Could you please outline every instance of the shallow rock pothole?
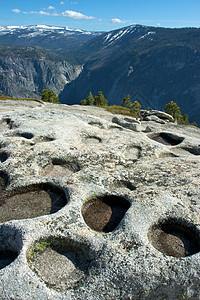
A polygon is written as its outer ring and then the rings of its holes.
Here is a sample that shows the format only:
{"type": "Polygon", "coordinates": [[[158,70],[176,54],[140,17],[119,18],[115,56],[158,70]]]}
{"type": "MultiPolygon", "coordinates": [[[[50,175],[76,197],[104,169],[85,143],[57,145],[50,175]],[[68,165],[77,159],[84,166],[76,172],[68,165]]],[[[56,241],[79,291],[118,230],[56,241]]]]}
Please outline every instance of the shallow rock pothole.
{"type": "Polygon", "coordinates": [[[86,144],[98,144],[102,142],[102,139],[98,137],[94,136],[89,136],[85,138],[84,137],[83,142],[86,144]]]}
{"type": "Polygon", "coordinates": [[[192,255],[200,252],[200,237],[196,229],[188,225],[184,224],[180,221],[174,219],[170,219],[163,222],[153,226],[148,233],[148,238],[151,244],[158,250],[166,255],[175,257],[179,258],[180,257],[184,257],[192,255]]]}
{"type": "Polygon", "coordinates": [[[124,188],[129,189],[131,191],[136,190],[136,188],[130,181],[122,180],[118,180],[120,181],[115,181],[111,184],[109,186],[110,189],[114,191],[114,190],[124,188]]]}
{"type": "Polygon", "coordinates": [[[126,149],[125,149],[123,153],[125,157],[127,160],[136,161],[141,157],[142,149],[140,146],[130,146],[126,149]]]}
{"type": "Polygon", "coordinates": [[[56,289],[60,291],[64,291],[68,289],[75,289],[79,287],[83,281],[86,281],[89,272],[90,265],[93,259],[93,256],[89,248],[89,246],[82,242],[76,242],[70,239],[50,237],[50,238],[40,240],[33,245],[27,253],[27,258],[29,266],[48,287],[56,289]]]}
{"type": "Polygon", "coordinates": [[[58,158],[54,159],[53,159],[51,163],[42,168],[39,173],[42,176],[55,177],[67,175],[78,172],[81,169],[78,162],[72,160],[68,162],[62,159],[56,159],[58,158]]]}
{"type": "Polygon", "coordinates": [[[50,184],[42,184],[34,185],[16,189],[16,190],[10,192],[4,191],[5,185],[5,180],[1,176],[0,186],[1,190],[0,199],[0,221],[1,223],[13,220],[32,218],[44,215],[55,213],[67,204],[67,199],[64,191],[57,187],[50,184]]]}
{"type": "Polygon", "coordinates": [[[174,146],[179,144],[185,139],[182,137],[180,137],[170,133],[160,132],[162,133],[158,133],[150,135],[148,137],[153,140],[162,144],[169,146],[174,146]]]}
{"type": "Polygon", "coordinates": [[[31,133],[29,132],[21,132],[23,133],[19,133],[16,135],[22,137],[26,139],[31,139],[35,136],[31,133]]]}
{"type": "Polygon", "coordinates": [[[123,218],[126,212],[130,208],[130,204],[125,198],[113,195],[106,195],[102,196],[98,196],[85,202],[82,207],[82,215],[86,224],[93,230],[99,232],[103,232],[107,233],[113,231],[119,224],[123,218]]]}

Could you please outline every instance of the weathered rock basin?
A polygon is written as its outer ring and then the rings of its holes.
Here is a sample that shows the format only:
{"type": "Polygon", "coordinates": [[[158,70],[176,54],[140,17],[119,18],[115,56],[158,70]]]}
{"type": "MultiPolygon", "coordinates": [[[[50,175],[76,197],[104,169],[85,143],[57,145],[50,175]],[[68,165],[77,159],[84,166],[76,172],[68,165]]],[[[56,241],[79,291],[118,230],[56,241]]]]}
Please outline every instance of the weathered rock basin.
{"type": "Polygon", "coordinates": [[[124,215],[130,206],[130,203],[125,199],[121,197],[113,195],[106,195],[102,196],[97,196],[87,201],[83,205],[82,210],[82,214],[85,221],[88,226],[92,229],[98,232],[110,232],[114,230],[119,224],[124,216],[124,215]]]}
{"type": "MultiPolygon", "coordinates": [[[[44,215],[55,213],[62,208],[67,204],[67,199],[64,191],[53,185],[45,183],[45,184],[32,185],[18,188],[14,190],[9,192],[5,190],[1,190],[0,201],[0,223],[6,222],[12,220],[16,220],[23,219],[32,218],[44,215]]],[[[1,177],[1,181],[3,180],[1,177]]],[[[4,186],[4,182],[2,185],[4,186]]]]}
{"type": "Polygon", "coordinates": [[[164,221],[163,222],[153,226],[149,231],[148,236],[149,240],[156,249],[167,255],[175,257],[184,257],[196,254],[196,253],[200,252],[200,235],[194,227],[184,224],[184,222],[180,220],[169,219],[164,221]]]}
{"type": "Polygon", "coordinates": [[[149,136],[151,139],[156,141],[157,142],[164,144],[164,145],[173,146],[180,144],[184,139],[183,137],[175,136],[177,135],[165,132],[161,132],[159,133],[158,133],[150,135],[149,136]]]}
{"type": "Polygon", "coordinates": [[[48,237],[50,238],[40,240],[35,242],[32,246],[27,253],[27,259],[29,266],[37,275],[49,288],[53,288],[61,291],[65,291],[71,288],[75,288],[76,289],[81,286],[82,282],[87,280],[87,276],[89,276],[89,270],[91,263],[94,259],[89,248],[91,248],[86,243],[73,241],[69,237],[68,239],[53,237],[48,237]]]}
{"type": "Polygon", "coordinates": [[[169,121],[156,119],[166,117],[160,112],[152,112],[151,118],[140,121],[114,115],[98,107],[58,105],[33,101],[7,101],[0,101],[0,266],[0,299],[26,299],[60,300],[77,299],[127,299],[142,300],[185,299],[200,300],[200,270],[200,199],[199,195],[200,179],[200,129],[192,126],[178,126],[167,116],[169,121]],[[140,126],[130,126],[126,123],[135,124],[140,126]]]}

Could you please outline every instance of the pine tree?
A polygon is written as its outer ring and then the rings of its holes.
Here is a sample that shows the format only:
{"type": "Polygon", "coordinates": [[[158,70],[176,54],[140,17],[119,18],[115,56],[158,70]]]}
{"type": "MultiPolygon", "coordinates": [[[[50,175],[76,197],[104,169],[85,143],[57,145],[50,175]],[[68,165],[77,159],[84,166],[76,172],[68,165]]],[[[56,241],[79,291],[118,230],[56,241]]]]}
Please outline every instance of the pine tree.
{"type": "Polygon", "coordinates": [[[122,105],[123,107],[132,108],[132,105],[134,104],[131,103],[130,96],[128,93],[125,98],[123,100],[122,105]]]}
{"type": "Polygon", "coordinates": [[[165,112],[173,116],[174,119],[179,119],[180,115],[181,115],[180,108],[175,102],[171,101],[170,103],[166,104],[165,108],[165,112]]]}
{"type": "Polygon", "coordinates": [[[97,106],[107,106],[108,101],[107,101],[102,93],[102,91],[99,91],[97,96],[95,96],[94,105],[97,106]]]}
{"type": "Polygon", "coordinates": [[[91,105],[89,106],[93,105],[94,101],[94,98],[90,90],[88,97],[87,95],[87,105],[91,105]]]}
{"type": "Polygon", "coordinates": [[[132,107],[134,114],[138,116],[139,118],[140,114],[140,110],[142,106],[141,105],[138,101],[135,101],[132,105],[132,107]]]}
{"type": "Polygon", "coordinates": [[[59,101],[59,99],[55,93],[52,89],[48,90],[49,89],[44,89],[42,92],[42,100],[46,102],[54,103],[58,103],[59,101]]]}
{"type": "Polygon", "coordinates": [[[95,101],[93,96],[90,90],[88,97],[87,95],[87,99],[84,99],[80,101],[80,105],[88,105],[92,106],[94,102],[95,101]]]}
{"type": "Polygon", "coordinates": [[[84,99],[80,101],[80,105],[87,105],[87,101],[88,100],[84,99]]]}

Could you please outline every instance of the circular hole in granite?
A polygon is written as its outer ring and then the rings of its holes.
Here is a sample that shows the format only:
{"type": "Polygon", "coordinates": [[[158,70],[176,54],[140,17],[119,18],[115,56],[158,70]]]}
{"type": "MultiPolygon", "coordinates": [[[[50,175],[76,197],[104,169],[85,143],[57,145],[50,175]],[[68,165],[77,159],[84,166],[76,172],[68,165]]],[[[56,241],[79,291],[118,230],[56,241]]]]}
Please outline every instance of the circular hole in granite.
{"type": "Polygon", "coordinates": [[[169,219],[154,225],[151,227],[148,233],[148,238],[151,244],[158,250],[166,255],[175,257],[179,258],[180,257],[184,257],[192,255],[200,252],[200,239],[199,234],[196,228],[189,224],[185,223],[181,220],[173,219],[169,219]]]}
{"type": "Polygon", "coordinates": [[[93,230],[99,232],[103,232],[107,233],[113,231],[119,224],[123,218],[126,212],[130,208],[130,203],[124,198],[119,196],[111,195],[105,195],[103,196],[97,196],[85,202],[82,207],[82,215],[87,225],[93,230]]]}
{"type": "Polygon", "coordinates": [[[5,152],[1,152],[0,155],[0,162],[2,162],[2,163],[6,161],[8,159],[9,155],[5,152]]]}
{"type": "Polygon", "coordinates": [[[35,272],[40,279],[44,281],[49,288],[53,288],[60,291],[64,291],[68,289],[75,289],[82,285],[86,280],[89,274],[88,270],[93,259],[94,255],[89,246],[85,243],[72,240],[70,238],[66,238],[48,237],[48,238],[39,240],[31,247],[27,253],[27,259],[29,267],[35,272]]]}
{"type": "Polygon", "coordinates": [[[140,146],[129,146],[129,147],[125,149],[123,153],[126,159],[129,160],[134,161],[134,162],[138,160],[141,157],[142,149],[140,146]]]}
{"type": "Polygon", "coordinates": [[[67,175],[69,175],[77,172],[81,170],[79,163],[73,159],[69,161],[65,161],[64,159],[54,158],[51,163],[47,165],[43,168],[41,169],[39,174],[42,176],[55,177],[67,175]]]}
{"type": "Polygon", "coordinates": [[[66,196],[63,190],[57,187],[50,184],[39,184],[16,189],[17,190],[12,191],[4,191],[0,196],[0,222],[2,223],[7,221],[14,220],[32,218],[44,215],[55,213],[67,204],[67,200],[66,196]]]}
{"type": "Polygon", "coordinates": [[[136,188],[130,181],[121,180],[119,181],[115,181],[111,184],[110,184],[109,188],[114,191],[116,189],[126,188],[132,191],[137,189],[136,188]]]}
{"type": "Polygon", "coordinates": [[[97,144],[102,142],[102,139],[98,137],[94,136],[89,136],[84,139],[84,143],[89,144],[97,144]]]}
{"type": "Polygon", "coordinates": [[[182,137],[180,137],[170,133],[160,132],[162,133],[152,134],[154,135],[149,135],[148,137],[155,141],[165,145],[172,146],[174,146],[179,144],[185,139],[182,137]]]}

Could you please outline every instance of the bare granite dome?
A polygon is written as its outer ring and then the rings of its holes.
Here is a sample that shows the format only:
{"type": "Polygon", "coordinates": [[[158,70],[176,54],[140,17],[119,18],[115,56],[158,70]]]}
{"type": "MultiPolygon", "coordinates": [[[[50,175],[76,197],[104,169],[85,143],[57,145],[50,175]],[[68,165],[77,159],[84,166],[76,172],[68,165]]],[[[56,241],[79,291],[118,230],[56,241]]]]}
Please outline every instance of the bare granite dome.
{"type": "Polygon", "coordinates": [[[0,281],[0,299],[41,299],[45,300],[66,299],[200,299],[200,271],[200,129],[193,126],[178,126],[160,112],[154,111],[149,119],[140,122],[133,118],[110,114],[102,108],[75,105],[71,106],[30,101],[7,101],[0,101],[0,281]]]}

